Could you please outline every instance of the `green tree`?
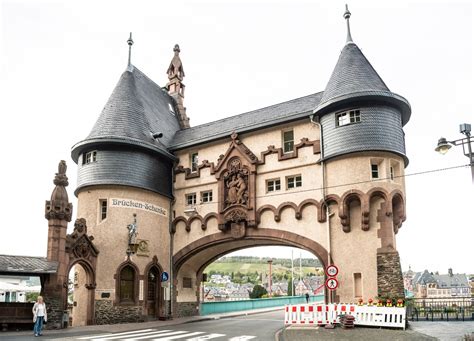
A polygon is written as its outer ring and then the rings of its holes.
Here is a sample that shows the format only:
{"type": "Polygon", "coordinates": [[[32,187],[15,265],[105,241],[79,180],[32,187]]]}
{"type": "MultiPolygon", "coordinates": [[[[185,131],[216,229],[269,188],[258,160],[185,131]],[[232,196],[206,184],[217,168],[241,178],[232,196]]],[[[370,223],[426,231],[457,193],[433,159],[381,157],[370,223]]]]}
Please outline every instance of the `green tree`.
{"type": "Polygon", "coordinates": [[[252,291],[250,294],[250,298],[261,298],[262,296],[267,294],[267,290],[262,286],[257,284],[257,285],[254,286],[252,291]]]}
{"type": "Polygon", "coordinates": [[[288,281],[288,286],[287,295],[289,296],[293,296],[293,287],[291,277],[288,281]]]}

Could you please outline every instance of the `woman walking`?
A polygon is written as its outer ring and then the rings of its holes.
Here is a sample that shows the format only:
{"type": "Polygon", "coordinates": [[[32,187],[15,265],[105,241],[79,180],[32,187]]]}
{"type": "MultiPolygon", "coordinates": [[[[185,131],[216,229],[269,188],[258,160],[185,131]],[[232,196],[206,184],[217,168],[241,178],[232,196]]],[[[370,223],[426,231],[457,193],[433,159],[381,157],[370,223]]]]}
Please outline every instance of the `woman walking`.
{"type": "Polygon", "coordinates": [[[47,322],[47,315],[46,306],[44,302],[43,303],[43,298],[42,296],[38,296],[37,301],[34,305],[32,310],[33,312],[34,332],[34,336],[37,337],[42,335],[41,333],[43,326],[43,322],[47,322]]]}

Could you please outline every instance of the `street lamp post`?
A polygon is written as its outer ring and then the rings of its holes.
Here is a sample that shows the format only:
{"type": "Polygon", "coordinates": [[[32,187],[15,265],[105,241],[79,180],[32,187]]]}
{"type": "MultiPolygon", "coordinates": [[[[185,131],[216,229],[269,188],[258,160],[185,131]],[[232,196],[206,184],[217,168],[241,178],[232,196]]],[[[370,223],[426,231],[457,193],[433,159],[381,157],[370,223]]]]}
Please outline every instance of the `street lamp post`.
{"type": "Polygon", "coordinates": [[[267,261],[269,265],[269,292],[268,290],[269,294],[269,297],[273,296],[272,295],[272,259],[271,259],[267,261]]]}
{"type": "Polygon", "coordinates": [[[469,164],[471,168],[472,181],[474,185],[474,157],[471,144],[474,142],[474,137],[471,137],[471,125],[466,123],[460,125],[460,133],[464,134],[467,137],[451,141],[447,141],[446,138],[442,137],[438,140],[438,145],[434,150],[442,154],[446,154],[449,149],[450,149],[452,145],[456,146],[463,145],[463,152],[469,159],[469,164]]]}

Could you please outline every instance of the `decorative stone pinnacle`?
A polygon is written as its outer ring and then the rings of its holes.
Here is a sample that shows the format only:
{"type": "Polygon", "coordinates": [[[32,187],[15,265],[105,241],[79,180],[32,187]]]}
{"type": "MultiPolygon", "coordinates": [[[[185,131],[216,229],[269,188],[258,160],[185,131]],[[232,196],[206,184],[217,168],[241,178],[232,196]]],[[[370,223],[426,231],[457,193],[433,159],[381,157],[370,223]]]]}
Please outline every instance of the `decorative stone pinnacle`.
{"type": "Polygon", "coordinates": [[[346,43],[353,42],[351,35],[350,28],[350,24],[349,20],[351,16],[351,13],[348,8],[348,6],[346,3],[346,9],[343,15],[343,16],[346,20],[347,24],[347,34],[346,43]]]}
{"type": "Polygon", "coordinates": [[[67,166],[65,161],[63,160],[61,160],[58,166],[58,173],[56,173],[53,183],[57,186],[64,186],[64,187],[68,186],[68,179],[66,175],[67,166]]]}
{"type": "Polygon", "coordinates": [[[179,54],[180,52],[180,48],[178,44],[175,44],[173,51],[176,53],[174,54],[179,54]]]}

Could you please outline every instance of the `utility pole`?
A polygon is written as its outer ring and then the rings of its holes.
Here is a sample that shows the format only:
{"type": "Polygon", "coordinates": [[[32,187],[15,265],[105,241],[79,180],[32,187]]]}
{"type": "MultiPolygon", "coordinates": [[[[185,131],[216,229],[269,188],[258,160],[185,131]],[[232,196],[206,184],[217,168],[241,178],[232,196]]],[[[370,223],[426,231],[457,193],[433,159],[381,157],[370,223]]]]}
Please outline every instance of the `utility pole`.
{"type": "Polygon", "coordinates": [[[302,272],[301,257],[301,252],[300,252],[299,267],[299,281],[301,281],[302,277],[302,272]]]}
{"type": "Polygon", "coordinates": [[[269,281],[268,279],[269,287],[269,297],[273,296],[272,295],[272,260],[270,260],[272,259],[268,260],[269,268],[269,281]]]}
{"type": "Polygon", "coordinates": [[[292,248],[291,255],[291,288],[292,296],[294,296],[295,295],[294,290],[294,261],[293,254],[293,250],[292,248]]]}

